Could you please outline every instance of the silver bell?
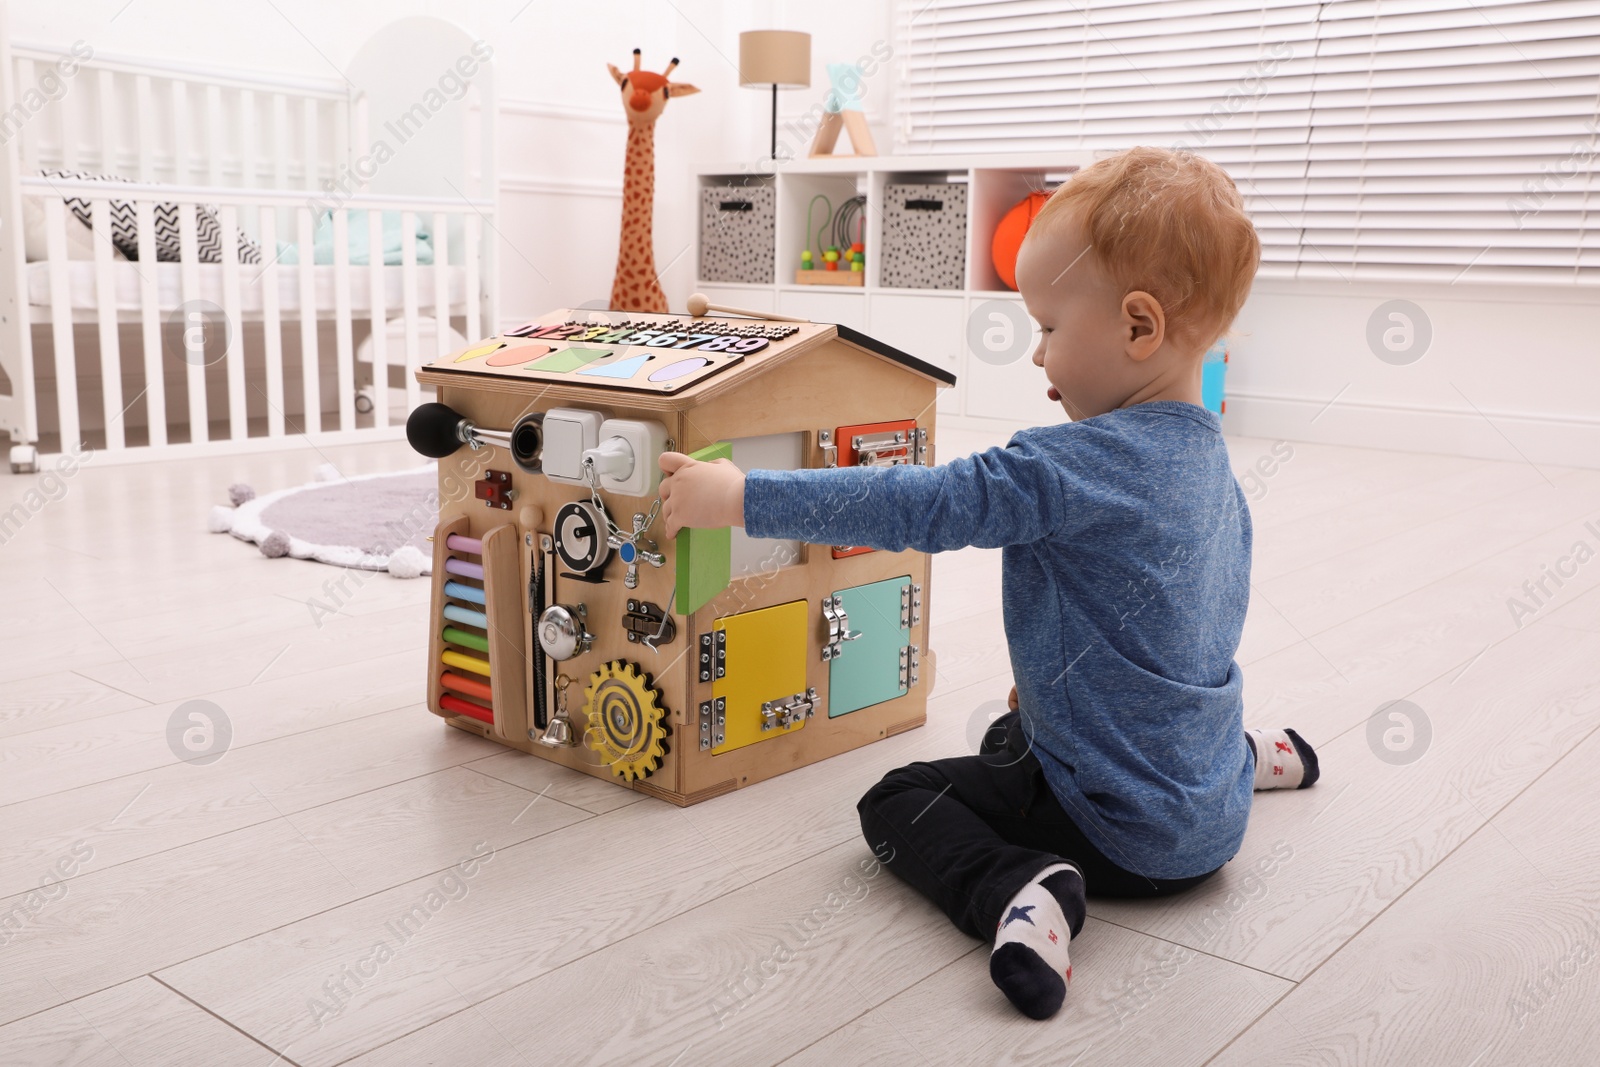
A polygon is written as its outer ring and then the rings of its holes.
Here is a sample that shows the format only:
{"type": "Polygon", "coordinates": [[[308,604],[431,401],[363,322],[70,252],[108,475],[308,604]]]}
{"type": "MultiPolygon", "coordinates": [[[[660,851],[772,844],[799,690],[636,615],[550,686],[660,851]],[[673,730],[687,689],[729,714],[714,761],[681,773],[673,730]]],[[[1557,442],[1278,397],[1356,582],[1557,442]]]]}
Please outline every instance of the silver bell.
{"type": "Polygon", "coordinates": [[[538,740],[541,744],[553,747],[570,747],[576,743],[573,737],[570,720],[563,714],[559,713],[551,717],[545,730],[538,740]]]}
{"type": "Polygon", "coordinates": [[[565,673],[558,675],[555,683],[556,695],[556,710],[550,717],[544,732],[538,737],[539,743],[551,747],[570,747],[577,743],[573,736],[571,723],[567,713],[566,698],[567,690],[573,682],[565,673]]]}

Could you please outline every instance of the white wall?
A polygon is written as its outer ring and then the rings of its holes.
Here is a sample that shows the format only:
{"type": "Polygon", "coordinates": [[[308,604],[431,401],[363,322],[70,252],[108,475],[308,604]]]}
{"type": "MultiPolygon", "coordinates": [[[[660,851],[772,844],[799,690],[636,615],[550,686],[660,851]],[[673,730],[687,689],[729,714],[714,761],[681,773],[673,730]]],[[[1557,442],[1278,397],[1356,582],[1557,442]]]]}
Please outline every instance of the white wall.
{"type": "Polygon", "coordinates": [[[1477,456],[1545,466],[1600,467],[1600,293],[1578,288],[1395,284],[1258,280],[1238,321],[1227,383],[1227,428],[1231,433],[1362,446],[1477,456]],[[1418,311],[1402,310],[1431,330],[1431,343],[1415,362],[1402,362],[1417,349],[1380,360],[1368,343],[1368,325],[1377,311],[1392,300],[1408,300],[1418,311]]]}

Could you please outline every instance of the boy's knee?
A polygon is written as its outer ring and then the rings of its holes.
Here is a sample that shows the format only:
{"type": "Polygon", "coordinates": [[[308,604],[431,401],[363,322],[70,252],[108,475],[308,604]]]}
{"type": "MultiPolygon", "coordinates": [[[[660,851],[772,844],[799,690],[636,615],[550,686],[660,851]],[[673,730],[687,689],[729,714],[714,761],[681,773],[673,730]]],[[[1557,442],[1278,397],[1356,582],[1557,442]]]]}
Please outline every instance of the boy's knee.
{"type": "Polygon", "coordinates": [[[919,762],[896,768],[890,771],[863,795],[857,805],[858,811],[864,814],[884,801],[900,793],[912,790],[927,789],[942,790],[947,784],[947,780],[932,765],[919,762]]]}

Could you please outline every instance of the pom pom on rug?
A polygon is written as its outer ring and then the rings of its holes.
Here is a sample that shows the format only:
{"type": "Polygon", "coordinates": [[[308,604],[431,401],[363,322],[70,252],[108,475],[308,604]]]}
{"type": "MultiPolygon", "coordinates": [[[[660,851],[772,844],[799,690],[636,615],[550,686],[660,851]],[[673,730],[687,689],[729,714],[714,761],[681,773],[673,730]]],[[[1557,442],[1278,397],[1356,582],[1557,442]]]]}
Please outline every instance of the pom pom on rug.
{"type": "Polygon", "coordinates": [[[395,578],[410,579],[420,577],[432,561],[413,545],[406,544],[390,555],[387,567],[388,573],[395,578]]]}
{"type": "Polygon", "coordinates": [[[259,547],[263,555],[269,558],[277,558],[285,556],[289,553],[290,545],[290,537],[282,531],[274,531],[261,541],[259,547]]]}

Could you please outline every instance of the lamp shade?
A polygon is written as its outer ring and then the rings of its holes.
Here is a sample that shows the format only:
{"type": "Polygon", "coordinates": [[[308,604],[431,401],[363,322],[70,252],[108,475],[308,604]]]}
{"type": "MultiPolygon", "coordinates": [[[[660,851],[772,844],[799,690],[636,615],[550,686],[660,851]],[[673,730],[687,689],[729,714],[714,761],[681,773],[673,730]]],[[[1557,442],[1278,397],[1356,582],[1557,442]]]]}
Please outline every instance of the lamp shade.
{"type": "Polygon", "coordinates": [[[740,36],[739,65],[741,87],[807,88],[810,84],[811,50],[811,34],[802,31],[759,30],[742,32],[740,36]]]}

